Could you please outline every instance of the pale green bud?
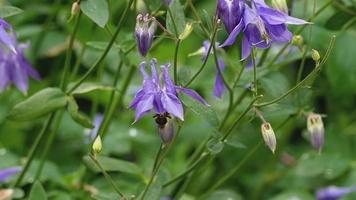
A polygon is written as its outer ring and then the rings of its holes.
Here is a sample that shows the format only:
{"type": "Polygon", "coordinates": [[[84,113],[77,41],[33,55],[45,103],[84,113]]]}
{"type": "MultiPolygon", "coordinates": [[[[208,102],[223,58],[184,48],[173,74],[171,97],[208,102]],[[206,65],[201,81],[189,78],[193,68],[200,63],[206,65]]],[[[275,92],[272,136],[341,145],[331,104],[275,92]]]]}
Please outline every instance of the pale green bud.
{"type": "Polygon", "coordinates": [[[99,154],[102,150],[102,141],[100,135],[95,139],[95,140],[92,146],[93,151],[95,154],[99,154]]]}
{"type": "Polygon", "coordinates": [[[292,42],[293,45],[301,47],[302,46],[304,42],[304,38],[300,35],[295,35],[294,37],[293,35],[292,42]]]}
{"type": "Polygon", "coordinates": [[[272,0],[272,7],[273,7],[278,10],[287,14],[288,12],[288,7],[286,1],[287,0],[272,0]]]}
{"type": "Polygon", "coordinates": [[[314,49],[312,49],[312,54],[311,52],[312,59],[316,62],[318,62],[320,59],[320,55],[318,51],[314,49]]]}
{"type": "Polygon", "coordinates": [[[275,152],[276,148],[276,143],[277,145],[275,134],[270,124],[266,122],[261,125],[261,130],[263,138],[265,143],[273,153],[275,152]]]}
{"type": "Polygon", "coordinates": [[[182,40],[183,40],[189,36],[193,30],[193,24],[191,23],[187,23],[183,32],[179,35],[179,39],[182,40]]]}

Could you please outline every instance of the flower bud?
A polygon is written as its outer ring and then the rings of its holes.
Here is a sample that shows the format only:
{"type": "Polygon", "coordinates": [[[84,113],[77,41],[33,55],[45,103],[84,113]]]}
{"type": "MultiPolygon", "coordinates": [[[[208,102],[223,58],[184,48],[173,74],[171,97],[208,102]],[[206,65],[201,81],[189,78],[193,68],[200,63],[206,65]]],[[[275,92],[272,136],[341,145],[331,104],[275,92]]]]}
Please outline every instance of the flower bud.
{"type": "Polygon", "coordinates": [[[238,0],[218,0],[217,10],[218,16],[223,22],[228,33],[231,33],[236,26],[237,26],[240,21],[242,14],[244,4],[238,0]]]}
{"type": "Polygon", "coordinates": [[[135,33],[136,39],[138,46],[139,51],[142,56],[146,56],[148,52],[151,47],[153,39],[153,37],[157,27],[157,23],[153,17],[149,17],[149,15],[147,14],[143,16],[144,15],[140,14],[137,17],[136,22],[135,33]]]}
{"type": "Polygon", "coordinates": [[[311,54],[312,58],[315,62],[319,62],[320,58],[320,55],[318,51],[314,49],[312,49],[312,53],[311,54]]]}
{"type": "Polygon", "coordinates": [[[183,32],[179,35],[179,39],[182,40],[183,40],[189,36],[193,30],[193,24],[191,23],[187,23],[183,32]]]}
{"type": "Polygon", "coordinates": [[[79,13],[80,9],[80,5],[79,2],[75,1],[77,2],[74,2],[72,5],[71,11],[71,15],[74,16],[79,13]]]}
{"type": "Polygon", "coordinates": [[[288,14],[288,7],[286,1],[287,0],[272,0],[272,7],[273,7],[278,10],[287,14],[288,14]]]}
{"type": "Polygon", "coordinates": [[[261,130],[263,138],[265,143],[270,149],[274,154],[276,147],[276,143],[277,145],[275,134],[270,124],[266,122],[261,125],[261,130]]]}
{"type": "Polygon", "coordinates": [[[99,154],[102,150],[102,143],[100,135],[95,139],[95,140],[92,146],[92,147],[94,154],[99,154]]]}
{"type": "Polygon", "coordinates": [[[324,132],[325,132],[323,123],[321,115],[313,113],[310,113],[307,118],[307,128],[310,134],[310,140],[313,147],[319,151],[321,151],[322,147],[324,143],[324,132]]]}
{"type": "Polygon", "coordinates": [[[304,41],[303,37],[300,35],[295,35],[294,37],[293,35],[292,42],[291,43],[296,46],[301,47],[303,45],[304,41]]]}

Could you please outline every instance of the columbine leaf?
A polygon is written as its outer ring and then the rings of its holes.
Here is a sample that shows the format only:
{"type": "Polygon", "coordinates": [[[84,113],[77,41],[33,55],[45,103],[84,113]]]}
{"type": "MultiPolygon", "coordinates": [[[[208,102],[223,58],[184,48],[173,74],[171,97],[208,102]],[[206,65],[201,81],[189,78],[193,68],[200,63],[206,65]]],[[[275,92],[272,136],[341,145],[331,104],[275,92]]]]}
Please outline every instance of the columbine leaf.
{"type": "Polygon", "coordinates": [[[67,97],[68,104],[68,108],[67,109],[70,115],[74,121],[86,128],[93,129],[94,127],[90,118],[85,115],[80,113],[79,110],[79,108],[75,100],[72,96],[68,96],[70,97],[67,97]]]}
{"type": "Polygon", "coordinates": [[[28,199],[31,200],[47,200],[47,196],[45,191],[43,187],[40,182],[36,181],[33,185],[28,199]]]}
{"type": "MultiPolygon", "coordinates": [[[[126,161],[102,156],[98,156],[97,159],[104,169],[109,172],[120,172],[137,175],[141,176],[142,174],[142,170],[135,164],[131,162],[126,161]]],[[[95,163],[91,160],[89,156],[85,156],[83,159],[87,166],[94,171],[99,172],[100,172],[100,169],[96,167],[95,163]]]]}
{"type": "Polygon", "coordinates": [[[218,138],[214,138],[210,140],[207,144],[207,148],[212,154],[216,154],[220,153],[223,149],[224,145],[223,141],[222,143],[218,138]]]}
{"type": "Polygon", "coordinates": [[[204,118],[209,125],[215,129],[215,131],[218,130],[219,126],[219,120],[215,111],[210,107],[208,107],[195,100],[190,97],[186,97],[185,95],[181,95],[181,98],[185,106],[186,106],[195,113],[200,116],[204,118]]]}
{"type": "Polygon", "coordinates": [[[106,0],[88,0],[81,2],[81,6],[80,6],[83,13],[86,15],[99,26],[102,28],[104,28],[108,21],[109,17],[109,9],[108,4],[106,0]]]}
{"type": "Polygon", "coordinates": [[[19,8],[13,6],[9,6],[5,5],[6,6],[0,6],[0,17],[3,18],[9,17],[15,15],[19,14],[19,13],[23,12],[23,10],[19,8]]]}
{"type": "Polygon", "coordinates": [[[171,33],[179,35],[184,32],[186,26],[186,22],[184,12],[183,6],[181,5],[180,0],[172,0],[172,2],[169,7],[172,13],[172,16],[177,28],[177,34],[172,20],[172,19],[170,15],[167,10],[167,17],[166,24],[167,28],[171,33]]]}
{"type": "Polygon", "coordinates": [[[9,112],[8,119],[16,121],[23,121],[35,119],[42,116],[59,109],[65,107],[67,101],[64,92],[58,88],[46,88],[36,93],[24,101],[14,106],[14,108],[9,112]]]}
{"type": "Polygon", "coordinates": [[[71,93],[75,95],[78,94],[84,94],[89,93],[95,91],[110,91],[114,90],[114,88],[110,86],[107,86],[95,83],[84,83],[82,84],[71,93]]]}

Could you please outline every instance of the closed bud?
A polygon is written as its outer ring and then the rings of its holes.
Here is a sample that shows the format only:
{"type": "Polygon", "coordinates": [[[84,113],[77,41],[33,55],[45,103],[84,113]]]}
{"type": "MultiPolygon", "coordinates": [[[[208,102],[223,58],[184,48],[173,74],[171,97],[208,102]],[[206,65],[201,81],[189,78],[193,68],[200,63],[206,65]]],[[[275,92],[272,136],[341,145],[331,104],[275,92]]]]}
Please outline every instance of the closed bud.
{"type": "Polygon", "coordinates": [[[321,115],[313,113],[310,113],[307,118],[307,127],[308,131],[310,134],[310,140],[313,147],[319,151],[321,151],[322,147],[324,143],[324,134],[325,132],[323,123],[321,115]]]}
{"type": "Polygon", "coordinates": [[[72,5],[71,11],[71,15],[74,16],[79,13],[80,9],[80,5],[79,2],[75,1],[77,2],[74,2],[72,5]]]}
{"type": "Polygon", "coordinates": [[[314,49],[312,49],[312,53],[311,54],[312,58],[315,62],[319,62],[320,58],[320,55],[318,51],[314,49]]]}
{"type": "Polygon", "coordinates": [[[156,22],[154,17],[150,17],[147,13],[146,15],[139,14],[137,17],[136,21],[135,34],[139,52],[142,56],[146,56],[148,52],[151,47],[153,39],[157,26],[157,22],[156,22]]]}
{"type": "Polygon", "coordinates": [[[286,0],[272,0],[272,6],[276,9],[287,14],[288,14],[288,8],[286,0]]]}
{"type": "Polygon", "coordinates": [[[193,24],[191,23],[187,23],[183,32],[179,35],[179,39],[182,40],[183,40],[189,36],[193,30],[193,24]]]}
{"type": "Polygon", "coordinates": [[[276,143],[277,145],[275,134],[270,124],[266,122],[261,125],[261,130],[263,138],[265,143],[270,149],[274,154],[276,147],[276,143]]]}
{"type": "Polygon", "coordinates": [[[292,40],[292,44],[296,46],[301,47],[303,45],[304,41],[303,37],[300,35],[297,35],[293,36],[292,40]]]}
{"type": "Polygon", "coordinates": [[[95,140],[92,146],[92,147],[94,154],[99,154],[102,150],[102,141],[100,136],[99,134],[95,140]]]}

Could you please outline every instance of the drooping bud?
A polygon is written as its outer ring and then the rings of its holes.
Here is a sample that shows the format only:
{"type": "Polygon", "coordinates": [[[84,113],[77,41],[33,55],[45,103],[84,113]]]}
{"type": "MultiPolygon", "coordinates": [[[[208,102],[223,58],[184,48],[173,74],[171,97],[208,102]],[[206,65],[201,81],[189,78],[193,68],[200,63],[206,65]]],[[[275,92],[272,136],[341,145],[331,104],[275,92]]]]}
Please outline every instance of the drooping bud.
{"type": "Polygon", "coordinates": [[[92,147],[94,154],[99,154],[102,150],[102,141],[100,136],[99,134],[95,140],[92,146],[92,147]]]}
{"type": "Polygon", "coordinates": [[[272,6],[276,9],[287,14],[288,14],[288,8],[286,0],[272,0],[272,6]]]}
{"type": "Polygon", "coordinates": [[[239,1],[241,0],[219,0],[218,3],[217,8],[217,12],[219,17],[223,22],[228,33],[231,33],[233,30],[238,24],[240,22],[243,11],[243,6],[245,5],[239,1]]]}
{"type": "Polygon", "coordinates": [[[307,118],[307,128],[310,134],[310,140],[313,147],[319,151],[321,151],[322,147],[324,143],[324,134],[325,132],[323,123],[321,115],[313,113],[310,113],[307,118]]]}
{"type": "Polygon", "coordinates": [[[320,55],[318,51],[314,49],[312,49],[312,53],[311,54],[312,58],[315,62],[319,62],[320,58],[320,55]]]}
{"type": "Polygon", "coordinates": [[[151,17],[147,14],[143,16],[144,15],[140,14],[137,17],[136,21],[135,34],[138,47],[139,51],[142,56],[146,56],[148,52],[151,47],[153,39],[157,26],[157,22],[156,22],[154,17],[151,17]]]}
{"type": "Polygon", "coordinates": [[[274,154],[276,147],[276,143],[277,145],[275,134],[270,124],[266,122],[261,125],[261,130],[263,138],[265,143],[270,149],[274,154]]]}
{"type": "Polygon", "coordinates": [[[79,13],[80,9],[80,3],[76,1],[76,3],[75,1],[72,5],[71,11],[71,15],[74,16],[79,13]]]}
{"type": "Polygon", "coordinates": [[[301,47],[303,45],[304,41],[303,37],[300,35],[295,35],[294,37],[293,35],[292,42],[291,43],[296,46],[301,47]]]}

